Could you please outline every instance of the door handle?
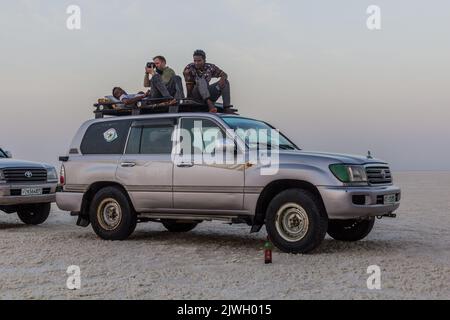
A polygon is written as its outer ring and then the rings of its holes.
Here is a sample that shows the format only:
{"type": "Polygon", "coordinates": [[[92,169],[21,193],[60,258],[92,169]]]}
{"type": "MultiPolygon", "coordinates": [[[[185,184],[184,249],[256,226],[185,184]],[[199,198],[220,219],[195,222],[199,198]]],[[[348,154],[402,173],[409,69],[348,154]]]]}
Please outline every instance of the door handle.
{"type": "Polygon", "coordinates": [[[121,167],[135,167],[136,165],[136,163],[134,162],[122,162],[121,165],[121,167]]]}
{"type": "Polygon", "coordinates": [[[194,163],[189,163],[185,162],[187,163],[180,163],[176,166],[178,167],[183,168],[189,168],[194,166],[194,163]]]}

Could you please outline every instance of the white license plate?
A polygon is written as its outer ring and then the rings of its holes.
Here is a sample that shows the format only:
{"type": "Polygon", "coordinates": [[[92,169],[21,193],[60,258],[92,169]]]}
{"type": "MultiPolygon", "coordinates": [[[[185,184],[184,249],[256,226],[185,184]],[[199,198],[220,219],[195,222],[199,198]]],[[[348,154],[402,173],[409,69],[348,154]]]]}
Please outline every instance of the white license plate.
{"type": "Polygon", "coordinates": [[[396,200],[396,195],[394,194],[390,195],[385,195],[384,198],[384,204],[395,204],[396,200]]]}
{"type": "Polygon", "coordinates": [[[23,196],[38,195],[42,195],[43,191],[42,188],[23,188],[25,189],[21,189],[21,195],[23,196]]]}

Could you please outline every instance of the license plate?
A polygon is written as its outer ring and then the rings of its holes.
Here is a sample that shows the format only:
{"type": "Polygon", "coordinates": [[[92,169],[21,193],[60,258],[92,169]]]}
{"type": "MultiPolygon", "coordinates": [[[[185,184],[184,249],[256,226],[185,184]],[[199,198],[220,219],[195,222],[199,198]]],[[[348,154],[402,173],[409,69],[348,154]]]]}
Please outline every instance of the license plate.
{"type": "Polygon", "coordinates": [[[42,195],[43,191],[42,188],[23,188],[25,189],[21,189],[21,195],[23,196],[38,195],[42,195]]]}
{"type": "Polygon", "coordinates": [[[394,194],[390,195],[385,195],[384,198],[384,204],[394,204],[396,201],[396,195],[394,194]]]}

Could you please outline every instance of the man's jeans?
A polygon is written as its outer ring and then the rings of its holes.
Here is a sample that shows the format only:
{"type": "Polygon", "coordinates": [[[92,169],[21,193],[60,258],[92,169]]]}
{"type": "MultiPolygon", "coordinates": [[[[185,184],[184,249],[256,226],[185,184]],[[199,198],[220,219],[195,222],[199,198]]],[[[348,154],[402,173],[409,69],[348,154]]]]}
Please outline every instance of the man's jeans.
{"type": "Polygon", "coordinates": [[[196,84],[194,88],[192,93],[194,100],[203,101],[209,99],[215,103],[222,95],[223,102],[223,106],[226,107],[230,106],[231,104],[230,83],[226,79],[225,86],[222,90],[219,85],[219,82],[209,85],[205,79],[201,78],[196,80],[196,84]]]}
{"type": "Polygon", "coordinates": [[[173,76],[166,86],[163,82],[160,74],[156,74],[152,76],[151,80],[150,98],[167,98],[172,97],[179,100],[184,98],[184,93],[182,85],[182,79],[178,76],[173,76]]]}

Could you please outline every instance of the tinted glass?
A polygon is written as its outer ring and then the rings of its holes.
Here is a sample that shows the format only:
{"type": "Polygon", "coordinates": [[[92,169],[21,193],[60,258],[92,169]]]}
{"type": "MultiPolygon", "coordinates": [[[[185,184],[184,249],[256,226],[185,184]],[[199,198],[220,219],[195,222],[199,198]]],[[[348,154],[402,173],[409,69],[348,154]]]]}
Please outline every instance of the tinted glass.
{"type": "Polygon", "coordinates": [[[187,136],[182,137],[181,147],[185,150],[191,150],[191,154],[210,153],[214,152],[215,144],[216,140],[225,138],[225,135],[223,131],[217,124],[210,120],[206,119],[184,118],[182,121],[181,127],[183,130],[182,134],[187,136]]]}
{"type": "Polygon", "coordinates": [[[172,141],[172,136],[174,129],[174,125],[160,125],[158,126],[134,127],[131,131],[130,136],[127,147],[126,154],[171,154],[173,142],[172,141]]]}
{"type": "Polygon", "coordinates": [[[141,140],[142,128],[140,127],[133,127],[131,130],[127,145],[126,154],[139,154],[140,152],[140,144],[141,140]]]}
{"type": "Polygon", "coordinates": [[[172,150],[172,134],[174,130],[174,126],[158,126],[156,127],[146,127],[142,128],[141,144],[140,151],[141,154],[171,154],[172,150]]]}
{"type": "Polygon", "coordinates": [[[131,121],[127,120],[102,122],[92,124],[87,130],[81,144],[81,152],[84,154],[123,154],[125,144],[128,134],[131,121]]]}

